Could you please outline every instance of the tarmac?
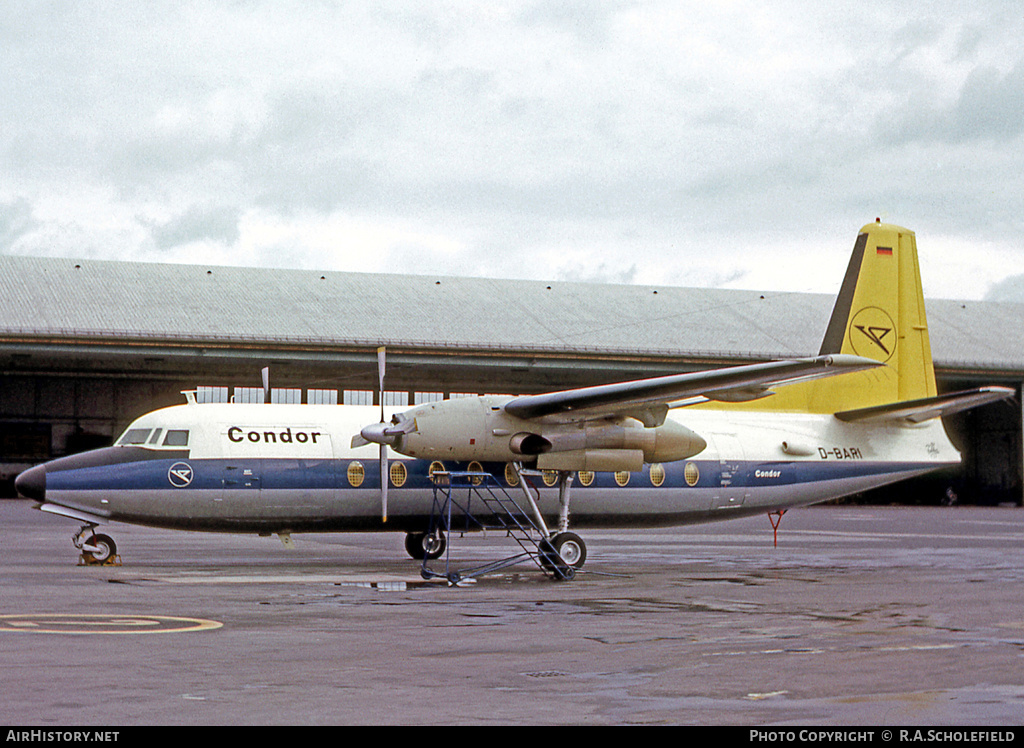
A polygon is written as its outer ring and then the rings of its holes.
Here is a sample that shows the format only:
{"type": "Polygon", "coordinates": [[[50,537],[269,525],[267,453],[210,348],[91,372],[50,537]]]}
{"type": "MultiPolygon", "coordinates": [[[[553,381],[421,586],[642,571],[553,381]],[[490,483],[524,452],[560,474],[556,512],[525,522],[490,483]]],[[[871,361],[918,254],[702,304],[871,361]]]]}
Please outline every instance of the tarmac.
{"type": "MultiPolygon", "coordinates": [[[[32,511],[30,501],[0,501],[0,670],[4,675],[0,725],[42,727],[189,725],[633,725],[854,726],[858,725],[1013,726],[1024,724],[1024,517],[1022,508],[928,508],[825,506],[792,511],[783,516],[776,546],[768,516],[671,529],[580,531],[588,544],[588,562],[573,581],[554,582],[532,565],[514,566],[460,587],[422,579],[419,564],[405,556],[402,534],[296,535],[292,551],[273,538],[166,531],[115,524],[102,529],[117,540],[121,566],[80,566],[70,538],[78,523],[32,511]]],[[[492,560],[516,551],[500,535],[456,539],[451,552],[459,565],[492,560]]]]}

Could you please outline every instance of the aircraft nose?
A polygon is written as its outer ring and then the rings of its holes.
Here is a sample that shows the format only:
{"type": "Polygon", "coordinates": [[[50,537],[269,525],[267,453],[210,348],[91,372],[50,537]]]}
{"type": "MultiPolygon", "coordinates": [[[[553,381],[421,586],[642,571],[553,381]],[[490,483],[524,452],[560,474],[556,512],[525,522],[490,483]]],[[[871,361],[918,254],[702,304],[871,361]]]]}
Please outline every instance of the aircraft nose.
{"type": "Polygon", "coordinates": [[[33,499],[39,501],[45,501],[46,483],[46,469],[44,465],[38,465],[18,475],[15,480],[15,487],[17,492],[26,498],[33,499]]]}

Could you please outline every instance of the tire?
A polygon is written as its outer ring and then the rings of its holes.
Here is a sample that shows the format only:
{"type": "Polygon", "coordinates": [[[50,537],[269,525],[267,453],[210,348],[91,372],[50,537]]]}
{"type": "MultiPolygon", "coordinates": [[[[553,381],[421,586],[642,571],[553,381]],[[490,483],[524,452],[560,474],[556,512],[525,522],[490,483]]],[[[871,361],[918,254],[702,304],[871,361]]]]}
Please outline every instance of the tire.
{"type": "Polygon", "coordinates": [[[87,557],[93,563],[102,564],[107,562],[115,556],[117,551],[116,544],[112,538],[103,534],[97,534],[90,538],[87,544],[97,547],[98,551],[82,551],[82,555],[87,557]]]}
{"type": "Polygon", "coordinates": [[[565,563],[573,569],[581,569],[585,562],[587,557],[586,545],[581,537],[571,532],[565,532],[557,534],[551,541],[554,548],[565,563]]]}
{"type": "Polygon", "coordinates": [[[446,536],[439,530],[434,533],[425,533],[422,543],[426,559],[433,560],[440,558],[444,553],[446,549],[446,536]]]}
{"type": "Polygon", "coordinates": [[[434,560],[442,556],[446,548],[446,539],[443,533],[438,531],[433,534],[425,533],[407,533],[405,541],[405,548],[410,557],[416,560],[434,560]]]}
{"type": "Polygon", "coordinates": [[[554,539],[543,538],[538,542],[538,561],[541,568],[549,574],[557,581],[574,579],[575,573],[575,568],[564,561],[555,546],[554,539]]]}

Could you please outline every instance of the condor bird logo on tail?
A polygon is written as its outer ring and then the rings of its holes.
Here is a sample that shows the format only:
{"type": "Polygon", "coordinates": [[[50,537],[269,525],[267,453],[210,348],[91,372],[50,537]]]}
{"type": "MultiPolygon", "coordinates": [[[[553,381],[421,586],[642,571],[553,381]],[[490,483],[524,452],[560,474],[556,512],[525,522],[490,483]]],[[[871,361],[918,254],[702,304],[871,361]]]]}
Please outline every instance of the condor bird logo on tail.
{"type": "Polygon", "coordinates": [[[892,319],[883,309],[876,307],[867,307],[859,311],[853,318],[850,325],[850,342],[857,355],[877,360],[883,363],[888,361],[893,355],[896,345],[895,325],[892,319]]]}

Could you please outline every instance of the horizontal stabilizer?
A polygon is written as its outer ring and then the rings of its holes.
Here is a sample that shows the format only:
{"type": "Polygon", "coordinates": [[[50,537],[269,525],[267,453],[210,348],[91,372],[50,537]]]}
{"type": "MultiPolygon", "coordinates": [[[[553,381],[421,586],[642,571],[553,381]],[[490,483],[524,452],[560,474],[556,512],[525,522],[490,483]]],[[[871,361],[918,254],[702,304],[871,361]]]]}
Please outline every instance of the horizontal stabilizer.
{"type": "Polygon", "coordinates": [[[989,386],[939,396],[835,413],[835,417],[845,422],[882,422],[886,421],[918,423],[934,418],[949,415],[982,405],[1013,397],[1016,391],[1012,388],[989,386]]]}

